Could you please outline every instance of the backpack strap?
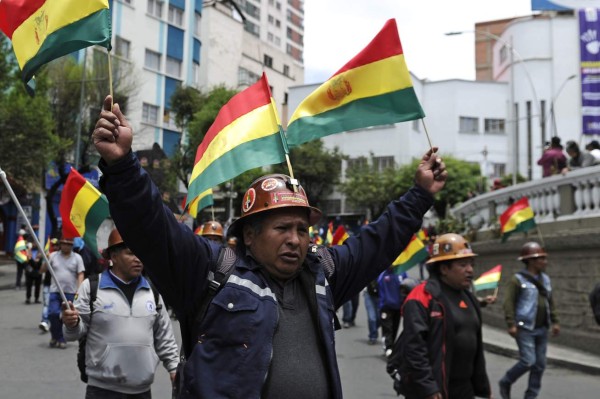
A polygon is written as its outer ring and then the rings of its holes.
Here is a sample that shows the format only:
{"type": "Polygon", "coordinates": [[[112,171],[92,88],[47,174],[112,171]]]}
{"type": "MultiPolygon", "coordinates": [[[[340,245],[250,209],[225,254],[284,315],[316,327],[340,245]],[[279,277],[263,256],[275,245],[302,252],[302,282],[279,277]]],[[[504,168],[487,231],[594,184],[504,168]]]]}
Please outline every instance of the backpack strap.
{"type": "Polygon", "coordinates": [[[156,307],[157,314],[158,312],[159,314],[162,309],[162,304],[160,303],[159,292],[155,286],[150,279],[146,278],[146,279],[148,282],[153,293],[154,298],[156,307]]]}
{"type": "Polygon", "coordinates": [[[549,294],[545,286],[538,280],[534,278],[534,277],[527,273],[519,270],[518,274],[530,282],[534,285],[535,285],[541,295],[546,298],[550,300],[549,294]]]}
{"type": "Polygon", "coordinates": [[[90,285],[89,305],[90,311],[90,324],[91,322],[94,307],[94,303],[96,299],[97,295],[98,288],[99,282],[99,274],[91,274],[88,278],[90,285]]]}

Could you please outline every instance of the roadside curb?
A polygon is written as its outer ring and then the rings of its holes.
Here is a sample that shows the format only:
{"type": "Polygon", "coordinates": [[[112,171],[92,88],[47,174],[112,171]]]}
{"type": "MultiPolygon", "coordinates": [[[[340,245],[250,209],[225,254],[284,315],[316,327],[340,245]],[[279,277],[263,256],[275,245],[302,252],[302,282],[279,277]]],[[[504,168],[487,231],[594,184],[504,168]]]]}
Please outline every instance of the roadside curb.
{"type": "MultiPolygon", "coordinates": [[[[550,356],[547,356],[547,364],[550,365],[582,372],[593,375],[600,375],[600,364],[594,365],[576,361],[571,359],[562,359],[550,356]]],[[[483,342],[484,349],[490,352],[515,359],[519,359],[518,351],[508,347],[490,342],[483,342]]]]}

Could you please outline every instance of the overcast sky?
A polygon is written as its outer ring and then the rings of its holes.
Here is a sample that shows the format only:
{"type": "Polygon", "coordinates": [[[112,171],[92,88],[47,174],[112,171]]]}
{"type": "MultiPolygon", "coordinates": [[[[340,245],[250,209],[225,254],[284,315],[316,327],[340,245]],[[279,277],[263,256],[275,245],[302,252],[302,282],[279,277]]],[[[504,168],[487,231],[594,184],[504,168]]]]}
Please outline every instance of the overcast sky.
{"type": "Polygon", "coordinates": [[[454,78],[475,79],[474,60],[474,37],[472,32],[457,36],[445,36],[444,33],[452,31],[473,31],[475,22],[480,22],[522,16],[531,15],[531,0],[326,0],[305,0],[305,26],[304,49],[305,83],[319,83],[324,81],[339,69],[364,48],[390,18],[396,19],[400,37],[408,67],[420,79],[438,80],[454,78]]]}

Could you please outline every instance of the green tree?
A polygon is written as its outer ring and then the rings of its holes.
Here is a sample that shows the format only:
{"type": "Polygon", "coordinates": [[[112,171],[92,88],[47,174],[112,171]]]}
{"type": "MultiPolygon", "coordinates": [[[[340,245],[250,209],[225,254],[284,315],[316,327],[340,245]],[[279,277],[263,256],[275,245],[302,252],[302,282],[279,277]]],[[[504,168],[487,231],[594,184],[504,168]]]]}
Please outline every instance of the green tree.
{"type": "MultiPolygon", "coordinates": [[[[23,84],[19,77],[19,70],[8,40],[1,35],[0,42],[0,165],[10,179],[17,194],[39,191],[39,183],[41,175],[56,147],[56,142],[52,133],[53,123],[49,105],[44,95],[31,98],[26,92],[23,84]]],[[[43,93],[45,86],[44,80],[41,76],[38,80],[38,90],[43,93]]]]}
{"type": "Polygon", "coordinates": [[[346,180],[340,186],[340,190],[346,197],[346,201],[355,207],[367,210],[371,218],[377,218],[383,211],[391,199],[398,195],[397,191],[395,173],[396,175],[396,168],[387,168],[380,170],[377,164],[373,160],[373,153],[369,158],[365,157],[360,157],[354,161],[352,165],[346,171],[346,180]]]}
{"type": "Polygon", "coordinates": [[[182,181],[185,186],[189,185],[188,177],[192,171],[197,149],[211,125],[212,125],[219,111],[237,92],[222,86],[215,87],[209,92],[205,94],[199,92],[195,89],[181,86],[176,90],[171,98],[172,110],[175,114],[175,121],[179,128],[187,132],[187,142],[181,142],[179,149],[175,153],[171,160],[171,164],[175,171],[176,176],[182,181]]]}
{"type": "MultiPolygon", "coordinates": [[[[290,153],[290,157],[294,175],[300,182],[307,194],[310,204],[314,206],[320,206],[323,199],[328,195],[333,192],[334,187],[338,185],[340,180],[342,160],[346,157],[341,153],[337,147],[330,151],[324,148],[322,140],[315,140],[291,149],[290,153]]],[[[274,166],[273,170],[276,173],[290,174],[286,163],[274,166]]]]}

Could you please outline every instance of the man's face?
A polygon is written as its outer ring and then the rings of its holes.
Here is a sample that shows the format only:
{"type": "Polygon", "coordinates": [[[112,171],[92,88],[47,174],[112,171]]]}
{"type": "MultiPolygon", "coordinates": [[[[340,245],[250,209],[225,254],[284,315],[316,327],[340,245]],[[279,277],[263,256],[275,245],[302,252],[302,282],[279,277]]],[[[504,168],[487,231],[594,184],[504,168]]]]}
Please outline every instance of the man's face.
{"type": "Polygon", "coordinates": [[[60,248],[61,252],[65,255],[69,255],[72,251],[73,247],[73,244],[68,243],[64,242],[60,242],[60,248]]]}
{"type": "Polygon", "coordinates": [[[112,269],[113,273],[126,282],[128,282],[140,276],[143,269],[143,264],[129,248],[123,246],[123,248],[115,250],[111,252],[112,269]]]}
{"type": "Polygon", "coordinates": [[[474,258],[471,257],[467,258],[461,258],[448,263],[443,263],[440,268],[440,270],[442,277],[442,281],[451,287],[457,289],[469,289],[473,278],[473,274],[474,258]]]}
{"type": "Polygon", "coordinates": [[[545,256],[540,256],[542,257],[532,258],[528,260],[528,269],[531,269],[534,273],[538,274],[541,272],[545,271],[545,270],[547,266],[547,257],[545,256]]]}
{"type": "Polygon", "coordinates": [[[262,221],[262,225],[258,232],[248,225],[244,225],[244,243],[258,262],[263,265],[270,275],[280,280],[286,280],[293,276],[304,262],[310,241],[308,215],[306,209],[290,207],[289,208],[277,209],[266,213],[262,221]]]}

